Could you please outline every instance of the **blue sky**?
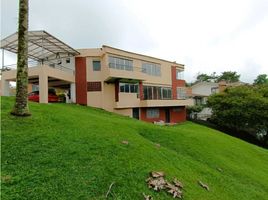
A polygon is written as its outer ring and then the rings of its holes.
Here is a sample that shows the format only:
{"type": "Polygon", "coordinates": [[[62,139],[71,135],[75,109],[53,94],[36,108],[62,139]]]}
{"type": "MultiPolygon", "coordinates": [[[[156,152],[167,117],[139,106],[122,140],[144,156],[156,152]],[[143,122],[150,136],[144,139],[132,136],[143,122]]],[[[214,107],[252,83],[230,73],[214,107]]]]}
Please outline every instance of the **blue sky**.
{"type": "MultiPolygon", "coordinates": [[[[258,74],[268,73],[268,0],[262,0],[146,0],[72,0],[30,0],[30,19],[29,24],[30,30],[45,30],[75,48],[92,48],[99,47],[104,44],[123,49],[174,61],[185,64],[185,78],[188,82],[194,80],[198,73],[207,73],[229,71],[237,71],[241,76],[241,81],[252,82],[258,74]]],[[[17,30],[18,0],[1,0],[1,38],[13,33],[17,30]]],[[[7,54],[4,62],[9,63],[15,62],[13,58],[7,54]]]]}

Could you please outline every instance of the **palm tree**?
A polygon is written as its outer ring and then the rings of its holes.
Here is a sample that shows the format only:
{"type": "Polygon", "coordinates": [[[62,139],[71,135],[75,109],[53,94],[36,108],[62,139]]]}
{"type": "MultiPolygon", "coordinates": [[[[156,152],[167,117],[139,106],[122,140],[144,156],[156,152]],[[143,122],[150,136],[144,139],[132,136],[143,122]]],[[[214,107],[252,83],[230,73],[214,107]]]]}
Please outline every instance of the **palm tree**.
{"type": "Polygon", "coordinates": [[[18,116],[27,116],[31,115],[29,111],[28,104],[28,50],[28,0],[20,0],[19,3],[19,15],[18,36],[18,48],[17,63],[16,94],[16,99],[14,107],[12,111],[11,110],[11,114],[18,116]]]}

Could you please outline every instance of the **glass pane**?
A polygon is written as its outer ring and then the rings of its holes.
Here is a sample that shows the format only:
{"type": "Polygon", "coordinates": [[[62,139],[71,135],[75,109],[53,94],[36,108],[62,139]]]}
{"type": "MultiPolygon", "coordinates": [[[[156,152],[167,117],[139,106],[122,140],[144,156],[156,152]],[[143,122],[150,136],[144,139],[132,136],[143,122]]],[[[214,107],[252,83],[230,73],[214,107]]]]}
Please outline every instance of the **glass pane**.
{"type": "Polygon", "coordinates": [[[100,61],[93,61],[93,71],[100,71],[101,69],[101,65],[100,61]]]}
{"type": "Polygon", "coordinates": [[[120,83],[120,92],[125,92],[125,87],[124,83],[120,83]]]}
{"type": "Polygon", "coordinates": [[[152,99],[152,87],[149,86],[148,89],[148,99],[152,99]]]}
{"type": "Polygon", "coordinates": [[[135,85],[134,84],[130,84],[130,91],[131,93],[135,93],[135,85]]]}
{"type": "Polygon", "coordinates": [[[147,86],[143,86],[143,96],[146,101],[148,98],[148,87],[147,86]]]}
{"type": "Polygon", "coordinates": [[[125,92],[128,93],[129,93],[129,84],[126,83],[125,86],[125,92]]]}

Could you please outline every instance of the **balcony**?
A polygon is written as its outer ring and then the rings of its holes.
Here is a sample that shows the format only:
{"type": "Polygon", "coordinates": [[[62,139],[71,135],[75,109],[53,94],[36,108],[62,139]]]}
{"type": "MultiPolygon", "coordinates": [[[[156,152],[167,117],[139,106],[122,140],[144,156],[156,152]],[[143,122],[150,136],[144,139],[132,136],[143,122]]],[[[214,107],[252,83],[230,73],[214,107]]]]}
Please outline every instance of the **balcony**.
{"type": "Polygon", "coordinates": [[[144,107],[164,107],[183,106],[190,106],[194,105],[193,99],[180,99],[172,100],[174,99],[160,100],[140,100],[137,95],[136,93],[119,93],[119,101],[117,102],[115,102],[114,108],[118,109],[125,108],[144,107]]]}
{"type": "Polygon", "coordinates": [[[111,68],[107,65],[106,64],[103,68],[103,77],[106,82],[114,82],[114,80],[119,79],[123,79],[140,80],[145,80],[147,75],[141,72],[141,68],[137,67],[133,67],[133,70],[129,70],[119,69],[111,68]]]}
{"type": "Polygon", "coordinates": [[[115,102],[115,106],[114,107],[118,109],[123,108],[129,108],[136,107],[140,107],[140,99],[138,98],[138,94],[136,93],[119,93],[119,101],[117,102],[115,102]]]}
{"type": "Polygon", "coordinates": [[[171,99],[169,100],[141,100],[140,103],[140,107],[163,107],[180,106],[190,106],[194,105],[194,103],[192,99],[174,99],[176,100],[171,99]]]}

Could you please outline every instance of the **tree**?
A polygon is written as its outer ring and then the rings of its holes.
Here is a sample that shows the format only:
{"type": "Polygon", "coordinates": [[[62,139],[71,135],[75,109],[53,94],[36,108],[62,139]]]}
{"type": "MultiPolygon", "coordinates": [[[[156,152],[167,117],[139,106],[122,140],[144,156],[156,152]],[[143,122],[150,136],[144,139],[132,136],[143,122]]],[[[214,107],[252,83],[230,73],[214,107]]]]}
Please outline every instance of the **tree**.
{"type": "Polygon", "coordinates": [[[254,81],[254,83],[255,85],[268,84],[268,75],[266,74],[261,74],[257,76],[257,77],[254,81]]]}
{"type": "Polygon", "coordinates": [[[11,110],[11,114],[18,116],[29,116],[30,114],[28,106],[28,89],[27,91],[28,83],[28,0],[20,0],[19,3],[19,15],[18,36],[18,50],[17,63],[16,92],[16,99],[14,107],[12,111],[11,110]]]}
{"type": "Polygon", "coordinates": [[[231,88],[227,88],[223,93],[213,95],[208,98],[207,105],[211,108],[213,113],[211,118],[213,122],[221,126],[230,128],[239,131],[241,130],[255,133],[255,137],[256,136],[261,133],[264,140],[266,140],[268,146],[268,97],[267,99],[268,92],[268,88],[260,86],[252,86],[248,85],[246,86],[240,86],[231,88]]]}
{"type": "Polygon", "coordinates": [[[210,82],[214,81],[213,82],[217,79],[216,72],[214,72],[210,75],[208,75],[204,73],[198,74],[195,82],[197,83],[200,82],[210,82]]]}
{"type": "Polygon", "coordinates": [[[238,82],[240,77],[240,75],[235,72],[229,71],[225,71],[224,73],[223,71],[221,75],[217,77],[216,82],[225,81],[228,83],[238,82]]]}

